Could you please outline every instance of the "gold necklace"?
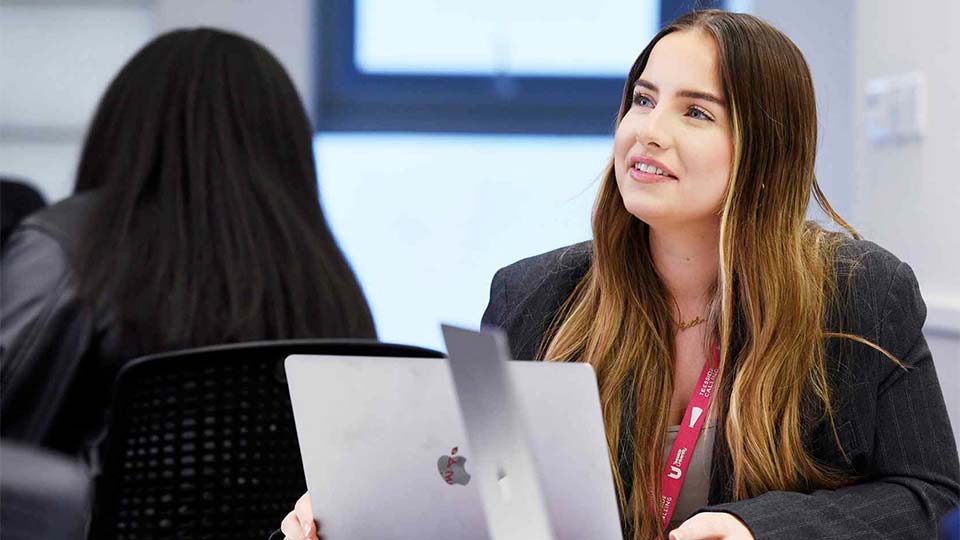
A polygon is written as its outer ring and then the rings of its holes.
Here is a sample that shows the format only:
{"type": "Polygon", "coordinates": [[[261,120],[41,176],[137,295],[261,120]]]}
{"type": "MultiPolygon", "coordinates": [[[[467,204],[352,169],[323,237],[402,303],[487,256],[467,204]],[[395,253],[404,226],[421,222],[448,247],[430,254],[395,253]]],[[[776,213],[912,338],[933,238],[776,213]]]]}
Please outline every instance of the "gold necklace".
{"type": "Polygon", "coordinates": [[[706,322],[706,320],[701,318],[698,315],[696,318],[688,322],[679,321],[678,324],[680,331],[684,331],[688,329],[699,325],[706,322]]]}

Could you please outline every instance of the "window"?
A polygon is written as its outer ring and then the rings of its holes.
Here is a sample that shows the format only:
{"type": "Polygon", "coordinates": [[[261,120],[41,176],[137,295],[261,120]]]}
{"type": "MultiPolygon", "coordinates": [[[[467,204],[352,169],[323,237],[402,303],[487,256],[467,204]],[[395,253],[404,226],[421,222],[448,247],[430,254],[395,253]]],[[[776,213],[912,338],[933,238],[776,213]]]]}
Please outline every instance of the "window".
{"type": "Polygon", "coordinates": [[[359,0],[324,2],[320,12],[317,126],[324,131],[402,131],[555,134],[611,134],[626,73],[635,57],[662,24],[691,9],[721,6],[722,0],[559,0],[517,3],[506,0],[487,0],[480,9],[478,4],[445,0],[359,0]]]}

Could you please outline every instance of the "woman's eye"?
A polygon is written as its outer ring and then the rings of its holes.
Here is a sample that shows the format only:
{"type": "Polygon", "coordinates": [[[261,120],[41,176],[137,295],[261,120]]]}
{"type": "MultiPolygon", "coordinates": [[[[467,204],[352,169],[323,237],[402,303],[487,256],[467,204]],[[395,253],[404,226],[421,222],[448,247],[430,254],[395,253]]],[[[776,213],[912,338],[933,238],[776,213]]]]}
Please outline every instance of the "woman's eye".
{"type": "Polygon", "coordinates": [[[700,109],[695,107],[691,107],[687,115],[695,119],[712,120],[707,114],[700,109]]]}
{"type": "Polygon", "coordinates": [[[635,94],[633,100],[633,104],[643,107],[647,107],[652,105],[652,101],[646,96],[642,94],[635,94]]]}

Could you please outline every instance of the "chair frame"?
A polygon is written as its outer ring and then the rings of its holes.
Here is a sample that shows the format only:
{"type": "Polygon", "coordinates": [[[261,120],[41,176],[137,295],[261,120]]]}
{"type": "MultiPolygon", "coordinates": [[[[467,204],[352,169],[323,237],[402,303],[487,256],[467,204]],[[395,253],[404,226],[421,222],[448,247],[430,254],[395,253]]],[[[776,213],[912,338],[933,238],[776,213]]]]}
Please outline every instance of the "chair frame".
{"type": "MultiPolygon", "coordinates": [[[[144,529],[139,524],[128,524],[130,512],[124,502],[127,493],[132,492],[135,502],[138,486],[152,485],[141,477],[131,480],[123,475],[125,468],[142,476],[146,468],[154,478],[159,470],[165,479],[156,482],[181,482],[179,486],[192,485],[183,480],[182,453],[174,450],[164,459],[165,463],[181,456],[181,464],[173,463],[168,471],[155,464],[161,457],[158,447],[165,444],[165,449],[181,444],[185,431],[200,432],[203,427],[195,418],[196,428],[182,428],[177,419],[182,416],[171,416],[166,424],[178,424],[170,436],[163,432],[161,441],[156,434],[162,429],[149,423],[132,426],[130,422],[138,407],[152,415],[149,405],[138,402],[144,391],[141,382],[151,377],[162,377],[201,384],[191,377],[206,371],[213,373],[235,373],[244,369],[257,370],[256,376],[265,377],[263,361],[276,364],[271,369],[276,382],[286,387],[284,364],[286,357],[297,354],[351,356],[445,358],[442,353],[421,347],[378,342],[374,340],[340,339],[298,339],[294,340],[260,341],[211,346],[149,355],[130,361],[118,371],[108,416],[107,427],[100,440],[94,509],[90,538],[178,538],[237,538],[244,534],[228,523],[215,524],[223,529],[223,535],[211,531],[210,523],[192,528],[205,531],[194,535],[183,529],[183,523],[172,523],[169,517],[171,498],[178,496],[170,493],[164,494],[166,522],[161,526],[170,533],[159,534],[150,527],[160,526],[151,522],[153,507],[148,509],[146,530],[140,532],[132,529],[144,529]],[[139,438],[141,443],[149,446],[150,456],[145,456],[143,447],[135,451],[129,439],[146,425],[150,425],[153,433],[149,441],[139,438]],[[271,358],[255,362],[245,361],[252,356],[271,358]],[[141,466],[148,458],[151,464],[149,468],[141,466]],[[131,466],[130,461],[136,461],[142,468],[131,466]],[[139,457],[130,457],[139,451],[139,457]]],[[[288,391],[283,394],[283,404],[273,408],[285,406],[284,423],[288,415],[290,424],[285,427],[269,426],[277,429],[277,448],[283,447],[287,455],[299,454],[288,391]]],[[[222,492],[202,483],[214,481],[196,474],[196,487],[185,491],[191,493],[202,490],[204,500],[200,505],[221,506],[220,496],[210,496],[213,491],[222,492]]],[[[170,395],[159,408],[168,407],[187,414],[203,415],[200,406],[178,402],[176,397],[170,395]]],[[[192,400],[205,399],[204,387],[216,387],[203,379],[202,388],[190,388],[192,400]]],[[[217,459],[223,459],[231,453],[220,448],[217,459]]],[[[298,468],[302,479],[302,460],[295,464],[286,464],[298,468]]],[[[258,428],[251,412],[249,429],[258,428]]],[[[190,510],[190,516],[207,510],[202,508],[190,510]]],[[[281,472],[278,468],[277,476],[291,475],[291,471],[281,472]]],[[[264,434],[250,437],[261,437],[257,444],[263,445],[264,434]]],[[[202,464],[198,463],[189,470],[200,469],[202,464]]],[[[292,505],[292,501],[281,501],[285,505],[292,505]]],[[[225,388],[217,387],[216,392],[223,392],[225,388]]],[[[134,515],[141,516],[135,506],[134,515]]]]}

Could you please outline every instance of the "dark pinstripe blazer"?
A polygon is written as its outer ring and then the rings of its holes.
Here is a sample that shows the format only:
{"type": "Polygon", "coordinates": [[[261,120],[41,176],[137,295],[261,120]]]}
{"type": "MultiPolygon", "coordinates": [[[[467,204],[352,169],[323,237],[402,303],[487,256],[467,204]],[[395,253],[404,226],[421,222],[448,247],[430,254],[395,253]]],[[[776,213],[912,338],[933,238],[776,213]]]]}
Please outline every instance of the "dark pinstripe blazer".
{"type": "MultiPolygon", "coordinates": [[[[849,459],[844,458],[826,424],[808,426],[805,443],[816,458],[861,477],[855,485],[831,491],[812,489],[806,492],[772,491],[748,500],[732,501],[731,468],[720,436],[714,448],[709,506],[700,511],[723,511],[737,515],[758,539],[936,539],[938,520],[960,502],[960,470],[956,447],[930,352],[921,331],[927,312],[911,267],[871,242],[848,240],[840,249],[837,269],[841,298],[850,298],[848,315],[841,328],[881,345],[910,368],[901,369],[874,350],[845,340],[829,340],[826,351],[840,442],[849,459]]],[[[500,327],[508,334],[514,359],[533,359],[555,315],[590,266],[591,244],[585,242],[519,261],[495,273],[483,324],[500,327]]]]}

